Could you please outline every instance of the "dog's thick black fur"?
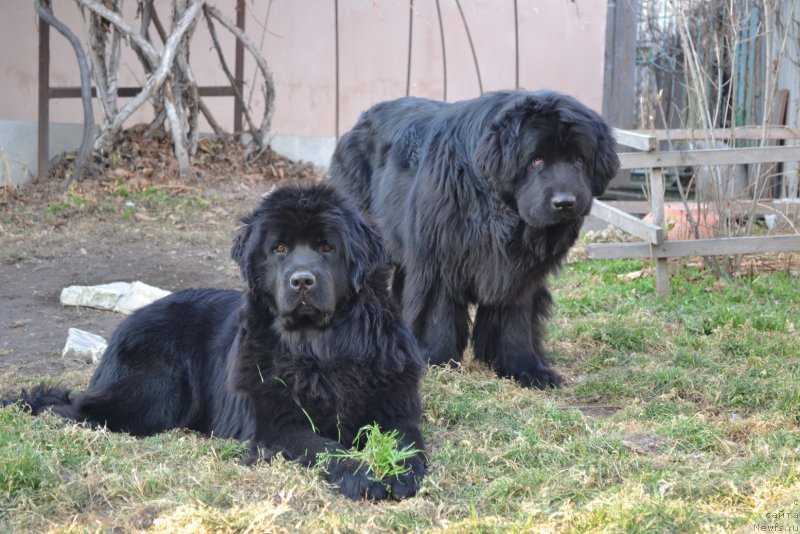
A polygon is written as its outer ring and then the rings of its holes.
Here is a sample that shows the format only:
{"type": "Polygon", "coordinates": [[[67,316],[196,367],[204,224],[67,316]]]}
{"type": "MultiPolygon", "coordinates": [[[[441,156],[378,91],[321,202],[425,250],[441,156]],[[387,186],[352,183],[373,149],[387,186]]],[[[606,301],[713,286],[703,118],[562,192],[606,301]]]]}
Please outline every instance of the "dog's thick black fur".
{"type": "Polygon", "coordinates": [[[437,364],[460,359],[468,341],[469,325],[468,305],[478,304],[472,336],[475,357],[492,365],[499,375],[514,377],[524,386],[558,386],[562,379],[546,363],[543,336],[552,301],[546,277],[559,268],[578,235],[584,218],[590,212],[593,196],[601,195],[618,170],[619,162],[610,128],[601,117],[572,97],[553,92],[493,92],[475,99],[451,104],[416,98],[406,98],[377,104],[363,114],[353,129],[341,138],[333,156],[330,172],[332,179],[347,188],[380,224],[395,271],[392,290],[428,361],[437,364]]]}
{"type": "MultiPolygon", "coordinates": [[[[413,337],[394,310],[389,294],[387,260],[379,234],[362,218],[355,206],[330,185],[285,186],[272,193],[246,218],[231,250],[249,287],[245,293],[210,289],[181,291],[134,312],[115,332],[87,390],[71,397],[66,389],[40,386],[21,399],[36,414],[48,406],[64,417],[142,436],[181,427],[224,438],[250,439],[249,462],[279,454],[311,466],[320,452],[347,449],[360,427],[377,421],[383,431],[398,430],[404,446],[410,444],[421,451],[425,447],[419,429],[421,409],[418,387],[425,366],[413,337]]],[[[330,460],[327,478],[348,498],[406,498],[416,493],[427,466],[422,451],[407,462],[408,473],[380,481],[355,460],[330,460]]]]}

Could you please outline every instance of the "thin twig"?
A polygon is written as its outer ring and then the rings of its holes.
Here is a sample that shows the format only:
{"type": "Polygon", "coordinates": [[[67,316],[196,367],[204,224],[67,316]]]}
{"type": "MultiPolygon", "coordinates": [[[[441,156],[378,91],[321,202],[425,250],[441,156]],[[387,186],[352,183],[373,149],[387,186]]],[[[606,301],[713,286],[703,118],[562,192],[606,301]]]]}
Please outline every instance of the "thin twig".
{"type": "MultiPolygon", "coordinates": [[[[767,87],[763,117],[763,125],[766,125],[771,115],[772,100],[776,92],[778,75],[772,76],[772,67],[767,68],[767,87]]],[[[757,203],[759,198],[763,192],[759,186],[761,164],[758,164],[756,174],[756,188],[754,192],[751,207],[750,217],[748,219],[745,232],[747,236],[751,235],[755,217],[757,203]]],[[[777,67],[784,56],[789,33],[788,29],[785,29],[781,42],[780,50],[777,56],[777,59],[768,63],[777,67]]],[[[771,21],[771,17],[769,13],[765,13],[766,34],[767,58],[770,58],[770,40],[771,34],[769,25],[771,21]]],[[[793,0],[789,13],[796,13],[797,0],[793,0]]],[[[766,137],[766,127],[761,139],[760,146],[764,146],[766,137]]],[[[780,16],[773,12],[774,17],[780,16]]],[[[768,181],[764,180],[765,185],[768,181]]]]}
{"type": "Polygon", "coordinates": [[[340,135],[340,36],[339,31],[340,27],[339,20],[339,5],[338,0],[334,0],[334,58],[335,80],[335,108],[334,112],[335,132],[335,138],[338,143],[340,135]]]}
{"type": "Polygon", "coordinates": [[[456,5],[458,8],[465,30],[472,55],[475,68],[476,71],[480,94],[483,94],[483,88],[482,81],[476,50],[474,45],[466,18],[461,5],[460,0],[456,0],[456,5]]]}
{"type": "MultiPolygon", "coordinates": [[[[263,25],[259,43],[259,50],[263,50],[264,45],[265,37],[268,32],[268,26],[273,3],[273,0],[269,0],[267,5],[267,9],[263,25]]],[[[250,87],[250,91],[248,97],[247,103],[249,108],[252,104],[252,101],[255,90],[256,80],[257,73],[254,71],[250,87]]]]}
{"type": "Polygon", "coordinates": [[[447,69],[446,54],[445,37],[443,25],[443,21],[441,13],[440,0],[436,0],[436,4],[439,27],[442,52],[443,78],[443,100],[447,101],[447,69]]]}
{"type": "Polygon", "coordinates": [[[265,98],[264,103],[265,108],[260,127],[258,132],[253,132],[254,137],[261,137],[257,141],[262,152],[267,147],[266,136],[269,131],[274,112],[275,98],[275,90],[274,81],[265,59],[260,52],[245,34],[216,8],[209,5],[206,14],[209,14],[218,21],[236,37],[252,55],[264,79],[264,94],[265,98]]]}
{"type": "Polygon", "coordinates": [[[161,129],[166,118],[166,109],[162,106],[157,112],[155,118],[150,122],[143,135],[144,140],[150,140],[157,130],[161,129]]]}
{"type": "Polygon", "coordinates": [[[213,21],[208,12],[210,6],[206,6],[204,10],[207,26],[222,69],[228,80],[234,92],[234,97],[241,105],[245,119],[248,124],[251,131],[255,131],[256,127],[251,117],[244,100],[243,96],[239,90],[236,80],[231,71],[225,59],[217,34],[213,21]]]}
{"type": "Polygon", "coordinates": [[[518,89],[520,88],[520,83],[519,68],[520,64],[519,57],[519,27],[518,4],[518,0],[514,0],[514,17],[515,39],[515,88],[518,89]]]}
{"type": "Polygon", "coordinates": [[[407,71],[406,84],[406,97],[410,96],[411,78],[412,54],[413,32],[414,10],[414,0],[409,0],[409,12],[408,35],[407,71]]]}

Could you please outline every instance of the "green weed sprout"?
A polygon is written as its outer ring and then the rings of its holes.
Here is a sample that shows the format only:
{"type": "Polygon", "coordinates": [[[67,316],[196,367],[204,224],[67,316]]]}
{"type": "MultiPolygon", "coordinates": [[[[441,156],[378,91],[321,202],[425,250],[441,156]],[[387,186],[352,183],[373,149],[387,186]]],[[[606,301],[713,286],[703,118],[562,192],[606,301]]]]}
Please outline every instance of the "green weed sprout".
{"type": "Polygon", "coordinates": [[[421,452],[410,444],[400,448],[400,440],[397,430],[382,432],[378,424],[374,422],[360,428],[353,441],[353,448],[349,450],[326,451],[318,455],[317,465],[323,465],[334,459],[338,460],[351,459],[360,462],[359,469],[365,465],[371,470],[375,480],[379,481],[392,476],[398,477],[411,469],[405,464],[406,460],[421,452]]]}

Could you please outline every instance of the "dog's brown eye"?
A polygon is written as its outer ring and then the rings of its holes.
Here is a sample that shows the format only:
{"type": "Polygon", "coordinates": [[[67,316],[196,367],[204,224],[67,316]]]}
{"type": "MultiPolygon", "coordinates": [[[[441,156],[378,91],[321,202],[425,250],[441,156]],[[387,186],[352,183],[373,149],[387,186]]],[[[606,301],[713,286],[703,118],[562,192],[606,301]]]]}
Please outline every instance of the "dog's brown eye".
{"type": "Polygon", "coordinates": [[[576,158],[575,161],[576,166],[580,167],[583,166],[583,162],[584,163],[582,158],[576,158]]]}
{"type": "Polygon", "coordinates": [[[281,244],[279,244],[274,247],[274,251],[279,254],[283,254],[286,253],[286,249],[285,245],[281,244]]]}
{"type": "Polygon", "coordinates": [[[321,249],[322,253],[327,254],[329,254],[333,252],[333,247],[327,244],[323,244],[321,247],[321,249]]]}

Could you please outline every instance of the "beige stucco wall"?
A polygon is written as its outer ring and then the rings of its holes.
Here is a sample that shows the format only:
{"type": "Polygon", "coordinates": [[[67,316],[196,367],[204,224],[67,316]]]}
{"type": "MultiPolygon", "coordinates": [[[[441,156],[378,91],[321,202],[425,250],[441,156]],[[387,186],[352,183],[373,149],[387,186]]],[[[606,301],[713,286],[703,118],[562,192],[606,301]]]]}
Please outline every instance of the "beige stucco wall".
{"type": "MultiPolygon", "coordinates": [[[[270,5],[269,0],[248,0],[247,34],[260,45],[274,75],[277,96],[273,132],[280,136],[329,139],[336,135],[334,0],[272,0],[265,33],[262,26],[270,5]]],[[[598,111],[602,104],[606,0],[518,0],[520,47],[520,85],[528,89],[549,88],[571,93],[598,111]]],[[[344,132],[355,122],[360,112],[375,102],[406,95],[409,0],[339,0],[340,45],[339,68],[339,132],[344,132]]],[[[37,113],[37,21],[30,0],[5,1],[0,31],[0,121],[35,121],[37,113]]],[[[475,46],[485,91],[515,86],[514,27],[514,2],[510,0],[461,0],[475,46]]],[[[435,0],[415,0],[410,94],[440,99],[444,97],[442,50],[435,0]]],[[[478,96],[479,89],[471,52],[455,0],[440,0],[446,47],[448,101],[478,96]]],[[[79,77],[73,53],[66,40],[51,30],[51,85],[78,85],[79,77]]],[[[196,75],[203,85],[220,85],[226,81],[202,25],[194,42],[192,59],[196,75]]],[[[78,123],[83,119],[79,99],[51,101],[51,122],[78,123]]],[[[205,100],[223,127],[232,128],[232,99],[211,97],[205,100]]],[[[121,85],[141,85],[143,76],[136,60],[128,53],[124,56],[121,85]]],[[[80,29],[78,11],[72,0],[54,0],[56,14],[73,28],[80,29]]],[[[233,39],[220,28],[231,66],[233,62],[233,39]]],[[[135,2],[126,2],[126,18],[138,26],[134,18],[135,2]]],[[[168,19],[168,1],[156,1],[162,19],[168,19]]],[[[253,78],[253,61],[247,62],[248,97],[253,78]]],[[[149,119],[149,109],[133,117],[138,123],[149,119]]],[[[253,102],[259,103],[259,91],[254,91],[253,102]]],[[[234,9],[227,7],[231,19],[234,9]]]]}

